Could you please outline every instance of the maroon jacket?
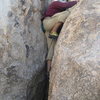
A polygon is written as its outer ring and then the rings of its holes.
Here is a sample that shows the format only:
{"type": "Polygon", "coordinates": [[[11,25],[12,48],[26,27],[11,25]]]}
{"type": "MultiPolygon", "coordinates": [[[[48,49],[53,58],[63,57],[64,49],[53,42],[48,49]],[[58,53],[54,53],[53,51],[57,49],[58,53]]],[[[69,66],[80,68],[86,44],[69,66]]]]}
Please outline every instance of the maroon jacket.
{"type": "Polygon", "coordinates": [[[51,3],[48,8],[44,15],[44,19],[46,17],[50,17],[57,13],[64,11],[69,8],[73,6],[78,2],[76,1],[72,1],[63,3],[58,1],[55,1],[51,3]]]}

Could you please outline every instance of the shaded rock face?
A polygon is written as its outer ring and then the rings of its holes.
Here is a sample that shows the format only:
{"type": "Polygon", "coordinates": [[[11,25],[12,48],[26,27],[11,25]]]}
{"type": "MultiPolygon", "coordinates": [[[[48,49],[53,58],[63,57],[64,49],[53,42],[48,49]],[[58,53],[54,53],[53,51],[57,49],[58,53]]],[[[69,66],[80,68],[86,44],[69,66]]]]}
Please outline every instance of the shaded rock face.
{"type": "Polygon", "coordinates": [[[39,0],[1,0],[0,3],[0,100],[43,100],[43,94],[45,83],[45,77],[44,68],[46,52],[46,44],[44,34],[42,33],[41,26],[40,15],[41,5],[41,1],[39,0]]]}
{"type": "Polygon", "coordinates": [[[66,21],[62,30],[56,46],[56,48],[52,64],[52,69],[50,77],[50,81],[49,100],[100,100],[100,1],[98,0],[82,0],[72,12],[71,14],[66,21]]]}

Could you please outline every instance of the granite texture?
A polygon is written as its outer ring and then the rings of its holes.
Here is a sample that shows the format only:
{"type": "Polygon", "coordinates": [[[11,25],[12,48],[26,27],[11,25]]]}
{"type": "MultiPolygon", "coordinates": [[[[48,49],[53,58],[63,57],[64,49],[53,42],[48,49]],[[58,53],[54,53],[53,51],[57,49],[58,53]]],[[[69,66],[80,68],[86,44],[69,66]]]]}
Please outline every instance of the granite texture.
{"type": "Polygon", "coordinates": [[[50,75],[49,97],[49,99],[47,100],[100,100],[100,0],[80,0],[80,1],[70,15],[66,21],[63,28],[61,32],[56,46],[53,60],[52,65],[52,69],[50,75]]]}
{"type": "Polygon", "coordinates": [[[40,0],[0,0],[0,100],[43,100],[45,84],[45,59],[47,51],[47,47],[45,38],[44,34],[41,29],[41,22],[40,20],[41,16],[40,12],[42,9],[40,0]]]}

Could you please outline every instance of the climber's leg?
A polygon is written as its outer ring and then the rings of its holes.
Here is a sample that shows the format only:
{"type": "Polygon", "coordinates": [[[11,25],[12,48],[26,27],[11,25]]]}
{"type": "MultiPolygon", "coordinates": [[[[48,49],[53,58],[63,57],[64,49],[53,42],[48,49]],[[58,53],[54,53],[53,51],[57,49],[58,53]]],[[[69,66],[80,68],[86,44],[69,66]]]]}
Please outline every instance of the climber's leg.
{"type": "Polygon", "coordinates": [[[51,69],[51,64],[52,60],[47,60],[47,72],[49,73],[51,69]]]}
{"type": "Polygon", "coordinates": [[[49,72],[51,69],[51,62],[54,54],[54,50],[56,42],[56,40],[54,40],[50,39],[52,40],[51,43],[48,48],[47,61],[47,71],[49,72]]]}
{"type": "Polygon", "coordinates": [[[57,31],[63,24],[63,22],[57,22],[52,29],[49,35],[49,38],[56,39],[57,39],[59,34],[58,35],[57,31]]]}
{"type": "Polygon", "coordinates": [[[46,31],[45,33],[47,40],[48,50],[47,59],[46,57],[47,63],[47,71],[50,71],[51,67],[51,63],[54,53],[54,49],[56,42],[56,40],[53,40],[48,37],[50,33],[46,31]]]}

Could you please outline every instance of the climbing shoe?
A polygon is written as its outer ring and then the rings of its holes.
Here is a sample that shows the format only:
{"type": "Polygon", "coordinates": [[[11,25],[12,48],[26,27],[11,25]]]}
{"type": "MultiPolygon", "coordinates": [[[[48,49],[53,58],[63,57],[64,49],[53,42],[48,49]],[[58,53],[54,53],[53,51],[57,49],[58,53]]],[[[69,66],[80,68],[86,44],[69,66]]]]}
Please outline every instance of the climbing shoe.
{"type": "Polygon", "coordinates": [[[58,37],[58,33],[56,32],[51,32],[53,33],[49,34],[49,38],[53,39],[57,39],[58,37]]]}

